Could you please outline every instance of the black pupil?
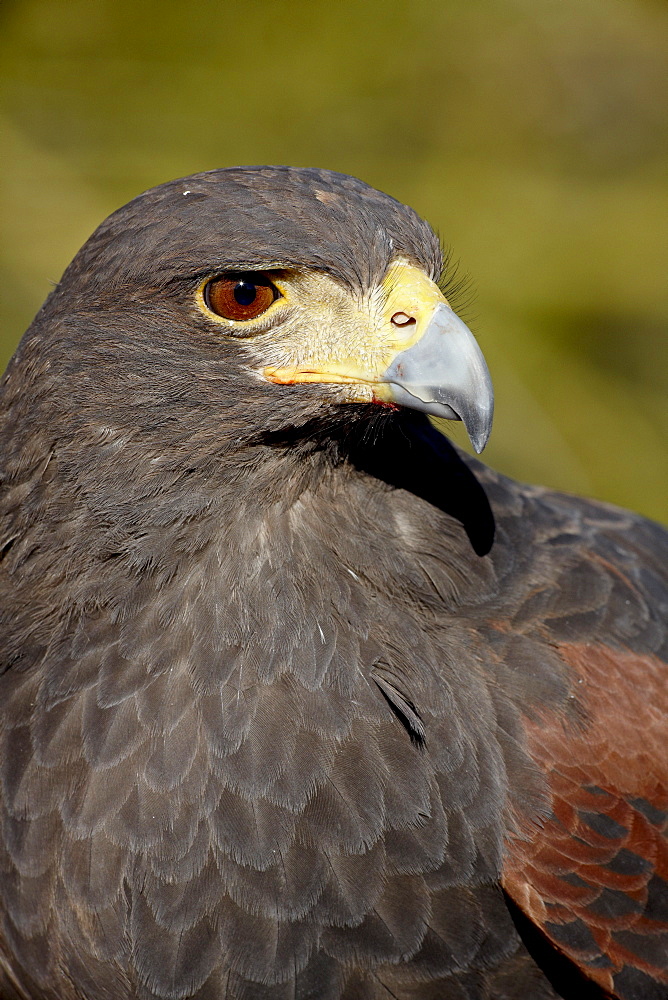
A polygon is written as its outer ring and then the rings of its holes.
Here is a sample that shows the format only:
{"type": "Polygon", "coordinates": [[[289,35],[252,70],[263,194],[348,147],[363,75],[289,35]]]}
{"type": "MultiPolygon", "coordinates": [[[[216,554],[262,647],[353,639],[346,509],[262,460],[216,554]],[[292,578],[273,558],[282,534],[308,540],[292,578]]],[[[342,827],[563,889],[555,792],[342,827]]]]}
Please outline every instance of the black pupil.
{"type": "Polygon", "coordinates": [[[234,296],[237,303],[243,306],[251,305],[255,300],[257,293],[257,289],[254,283],[246,281],[239,281],[234,288],[234,296]]]}

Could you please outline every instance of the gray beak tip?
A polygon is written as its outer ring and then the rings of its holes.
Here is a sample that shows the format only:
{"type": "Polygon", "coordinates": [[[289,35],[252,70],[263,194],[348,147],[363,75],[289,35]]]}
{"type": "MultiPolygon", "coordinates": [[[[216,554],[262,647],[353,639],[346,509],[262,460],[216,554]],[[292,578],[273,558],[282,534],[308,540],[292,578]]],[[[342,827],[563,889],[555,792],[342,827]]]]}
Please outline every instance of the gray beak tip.
{"type": "Polygon", "coordinates": [[[462,417],[470,440],[476,453],[480,454],[487,444],[491,433],[493,417],[493,394],[490,379],[489,381],[488,391],[480,393],[489,405],[483,407],[482,405],[465,407],[462,417]]]}
{"type": "Polygon", "coordinates": [[[485,433],[477,435],[470,435],[470,439],[476,454],[480,454],[484,449],[488,441],[489,433],[485,433]]]}

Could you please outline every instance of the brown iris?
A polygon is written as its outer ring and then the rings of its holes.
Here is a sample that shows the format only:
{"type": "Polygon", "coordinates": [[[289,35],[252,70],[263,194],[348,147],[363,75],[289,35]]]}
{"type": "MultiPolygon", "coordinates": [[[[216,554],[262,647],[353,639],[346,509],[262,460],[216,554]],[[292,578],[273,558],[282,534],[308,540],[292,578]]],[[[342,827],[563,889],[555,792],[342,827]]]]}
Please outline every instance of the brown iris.
{"type": "Polygon", "coordinates": [[[239,273],[229,273],[214,279],[207,284],[204,290],[205,303],[212,312],[226,319],[238,321],[255,319],[264,313],[280,294],[271,281],[263,274],[255,272],[241,272],[239,273]]]}

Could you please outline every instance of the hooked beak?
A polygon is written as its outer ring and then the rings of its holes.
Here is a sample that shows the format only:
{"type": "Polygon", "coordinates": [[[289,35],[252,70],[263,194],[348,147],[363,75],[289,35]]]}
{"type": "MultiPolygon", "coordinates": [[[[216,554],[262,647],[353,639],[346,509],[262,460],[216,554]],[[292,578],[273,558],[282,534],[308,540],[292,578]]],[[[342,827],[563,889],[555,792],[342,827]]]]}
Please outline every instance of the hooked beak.
{"type": "Polygon", "coordinates": [[[491,377],[481,350],[471,332],[447,304],[443,302],[436,306],[423,334],[415,344],[397,354],[380,379],[388,387],[387,395],[390,401],[445,419],[462,420],[476,452],[482,451],[490,435],[493,417],[494,399],[491,377]]]}
{"type": "Polygon", "coordinates": [[[314,333],[303,358],[285,367],[264,366],[262,373],[266,379],[280,385],[303,383],[330,383],[339,385],[342,400],[350,402],[375,401],[405,406],[437,417],[463,421],[476,452],[482,451],[490,435],[493,413],[493,393],[490,375],[482,353],[473,335],[450,307],[439,288],[421,269],[401,259],[390,267],[379,289],[381,295],[359,306],[336,289],[336,337],[332,338],[331,319],[322,323],[323,336],[318,337],[317,314],[311,311],[309,317],[314,324],[314,333]]]}

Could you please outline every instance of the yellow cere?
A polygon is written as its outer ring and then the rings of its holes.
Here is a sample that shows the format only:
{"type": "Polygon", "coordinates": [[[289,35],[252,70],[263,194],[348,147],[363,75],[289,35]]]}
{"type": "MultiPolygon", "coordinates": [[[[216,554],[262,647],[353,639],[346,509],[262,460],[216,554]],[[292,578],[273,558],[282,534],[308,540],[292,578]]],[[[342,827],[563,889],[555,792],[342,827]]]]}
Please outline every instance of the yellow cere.
{"type": "MultiPolygon", "coordinates": [[[[287,322],[283,336],[274,336],[263,344],[264,364],[260,370],[265,378],[278,384],[313,382],[336,384],[346,387],[341,397],[355,402],[389,398],[380,379],[397,354],[409,348],[422,337],[437,305],[446,301],[438,286],[419,268],[405,260],[397,260],[389,268],[382,282],[360,301],[326,275],[295,276],[291,299],[295,315],[287,322]]],[[[257,350],[261,345],[256,341],[253,346],[257,350]]]]}

